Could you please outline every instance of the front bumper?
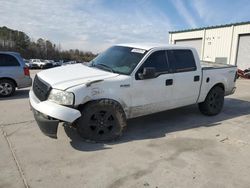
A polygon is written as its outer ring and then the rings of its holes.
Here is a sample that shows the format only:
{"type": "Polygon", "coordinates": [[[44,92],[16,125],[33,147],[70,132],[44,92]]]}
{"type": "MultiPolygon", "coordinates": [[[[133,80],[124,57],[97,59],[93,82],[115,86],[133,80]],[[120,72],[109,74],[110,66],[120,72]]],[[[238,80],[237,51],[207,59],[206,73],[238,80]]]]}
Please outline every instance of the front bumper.
{"type": "Polygon", "coordinates": [[[59,120],[52,119],[47,117],[43,114],[37,111],[33,108],[32,109],[33,113],[36,121],[39,127],[42,132],[43,133],[47,136],[53,138],[57,138],[57,132],[59,121],[59,120]]]}
{"type": "Polygon", "coordinates": [[[29,94],[31,108],[32,108],[35,119],[41,131],[46,135],[53,138],[57,138],[57,131],[58,125],[60,121],[65,122],[72,123],[81,116],[81,115],[80,111],[75,109],[63,106],[49,101],[45,101],[41,102],[35,95],[32,90],[31,90],[29,94]]]}

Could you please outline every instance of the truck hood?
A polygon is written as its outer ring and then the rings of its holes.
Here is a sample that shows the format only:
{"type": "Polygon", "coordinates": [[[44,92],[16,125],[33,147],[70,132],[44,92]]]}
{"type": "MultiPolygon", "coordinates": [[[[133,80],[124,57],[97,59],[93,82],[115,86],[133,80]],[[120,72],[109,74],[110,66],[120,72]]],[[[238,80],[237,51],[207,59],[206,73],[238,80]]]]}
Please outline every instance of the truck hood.
{"type": "Polygon", "coordinates": [[[52,88],[60,89],[61,90],[65,90],[69,88],[74,86],[93,82],[110,78],[117,76],[119,75],[114,73],[113,73],[102,70],[95,68],[86,66],[82,64],[75,64],[71,65],[68,65],[50,69],[42,71],[37,74],[39,78],[40,78],[52,86],[52,88]]]}

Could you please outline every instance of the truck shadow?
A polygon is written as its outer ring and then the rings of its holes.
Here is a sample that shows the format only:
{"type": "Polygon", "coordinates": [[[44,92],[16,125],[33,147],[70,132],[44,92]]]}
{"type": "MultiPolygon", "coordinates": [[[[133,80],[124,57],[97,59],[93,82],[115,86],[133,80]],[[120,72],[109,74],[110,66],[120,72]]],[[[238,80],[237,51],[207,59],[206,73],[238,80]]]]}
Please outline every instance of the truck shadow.
{"type": "MultiPolygon", "coordinates": [[[[93,151],[105,149],[111,149],[113,145],[138,140],[151,139],[163,137],[167,136],[168,133],[190,129],[204,127],[219,126],[221,123],[221,121],[228,120],[238,117],[250,114],[250,102],[242,100],[231,98],[226,98],[223,110],[219,115],[215,116],[205,116],[200,113],[198,109],[197,105],[194,105],[172,110],[162,112],[150,115],[129,120],[127,128],[124,132],[123,136],[116,141],[104,143],[93,143],[85,142],[77,133],[73,128],[65,127],[65,131],[71,141],[70,142],[71,146],[77,150],[84,151],[93,151]]],[[[237,126],[237,124],[234,125],[237,126]]]]}
{"type": "Polygon", "coordinates": [[[22,99],[27,98],[29,97],[29,93],[30,89],[19,89],[21,90],[16,90],[14,94],[13,95],[13,96],[7,97],[3,97],[1,98],[0,96],[0,101],[3,100],[7,101],[7,100],[22,99]]]}

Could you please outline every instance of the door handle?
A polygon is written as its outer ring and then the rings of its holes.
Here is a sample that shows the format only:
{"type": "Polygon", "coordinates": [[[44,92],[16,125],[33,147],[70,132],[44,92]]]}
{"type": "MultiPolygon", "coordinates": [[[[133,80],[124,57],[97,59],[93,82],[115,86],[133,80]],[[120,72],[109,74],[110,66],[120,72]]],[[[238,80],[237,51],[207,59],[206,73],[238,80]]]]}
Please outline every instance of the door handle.
{"type": "Polygon", "coordinates": [[[165,83],[166,86],[173,85],[173,79],[167,79],[165,83]]]}
{"type": "Polygon", "coordinates": [[[200,76],[199,75],[195,75],[197,76],[194,76],[194,82],[196,82],[200,80],[200,76]]]}

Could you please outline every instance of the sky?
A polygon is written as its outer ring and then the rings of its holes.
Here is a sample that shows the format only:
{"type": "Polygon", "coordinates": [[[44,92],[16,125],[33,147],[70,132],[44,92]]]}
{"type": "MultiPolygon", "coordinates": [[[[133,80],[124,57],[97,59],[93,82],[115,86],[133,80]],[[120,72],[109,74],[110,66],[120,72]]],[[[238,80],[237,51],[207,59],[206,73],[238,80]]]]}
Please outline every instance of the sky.
{"type": "Polygon", "coordinates": [[[110,46],[114,44],[136,42],[168,43],[168,31],[180,30],[200,27],[225,24],[236,22],[250,21],[250,5],[249,0],[153,0],[52,0],[48,1],[44,0],[0,0],[0,26],[6,26],[10,28],[23,31],[27,34],[34,40],[41,38],[48,39],[55,43],[60,45],[62,49],[77,49],[98,53],[110,46]]]}

